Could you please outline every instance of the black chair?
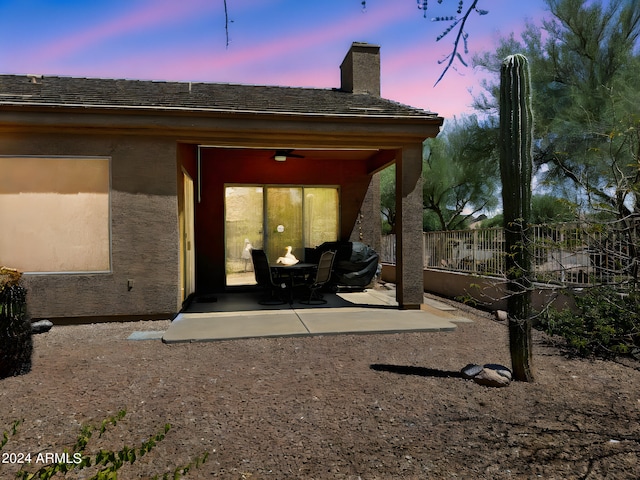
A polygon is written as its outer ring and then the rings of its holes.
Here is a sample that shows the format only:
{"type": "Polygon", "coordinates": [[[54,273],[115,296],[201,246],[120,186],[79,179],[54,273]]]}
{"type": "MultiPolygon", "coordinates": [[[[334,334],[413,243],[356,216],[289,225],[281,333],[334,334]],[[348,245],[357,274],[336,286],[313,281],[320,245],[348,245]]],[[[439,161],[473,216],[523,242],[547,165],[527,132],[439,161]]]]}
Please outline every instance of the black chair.
{"type": "Polygon", "coordinates": [[[330,280],[334,261],[336,255],[336,251],[324,251],[320,257],[315,275],[307,285],[309,292],[308,298],[300,300],[300,303],[311,305],[318,305],[327,303],[320,291],[321,288],[330,280]]]}
{"type": "Polygon", "coordinates": [[[286,284],[274,281],[265,251],[252,248],[251,253],[254,269],[256,281],[265,293],[265,297],[258,302],[264,305],[281,305],[287,303],[285,299],[286,284]]]}

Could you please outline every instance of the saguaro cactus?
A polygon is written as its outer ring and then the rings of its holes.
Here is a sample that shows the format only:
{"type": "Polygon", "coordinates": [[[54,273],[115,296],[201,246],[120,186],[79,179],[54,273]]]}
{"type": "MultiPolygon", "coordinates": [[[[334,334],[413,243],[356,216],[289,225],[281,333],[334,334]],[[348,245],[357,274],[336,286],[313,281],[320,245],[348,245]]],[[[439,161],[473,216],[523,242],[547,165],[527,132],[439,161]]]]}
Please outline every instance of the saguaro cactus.
{"type": "Polygon", "coordinates": [[[508,57],[503,61],[501,69],[500,100],[500,158],[506,250],[506,261],[508,285],[510,293],[508,299],[508,315],[510,346],[514,378],[523,381],[533,381],[531,343],[531,292],[530,288],[531,268],[531,258],[527,232],[531,210],[532,145],[533,127],[533,119],[531,103],[530,73],[527,57],[517,54],[508,57]]]}

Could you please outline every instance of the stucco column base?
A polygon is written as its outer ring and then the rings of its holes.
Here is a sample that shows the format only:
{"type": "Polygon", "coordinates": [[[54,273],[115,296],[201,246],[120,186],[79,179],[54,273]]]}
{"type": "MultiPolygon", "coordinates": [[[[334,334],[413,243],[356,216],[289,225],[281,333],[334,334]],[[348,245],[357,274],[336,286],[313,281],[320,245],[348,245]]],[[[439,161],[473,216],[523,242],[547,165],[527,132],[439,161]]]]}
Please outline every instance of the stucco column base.
{"type": "Polygon", "coordinates": [[[424,304],[403,304],[401,307],[401,309],[408,310],[422,310],[424,306],[424,304]]]}

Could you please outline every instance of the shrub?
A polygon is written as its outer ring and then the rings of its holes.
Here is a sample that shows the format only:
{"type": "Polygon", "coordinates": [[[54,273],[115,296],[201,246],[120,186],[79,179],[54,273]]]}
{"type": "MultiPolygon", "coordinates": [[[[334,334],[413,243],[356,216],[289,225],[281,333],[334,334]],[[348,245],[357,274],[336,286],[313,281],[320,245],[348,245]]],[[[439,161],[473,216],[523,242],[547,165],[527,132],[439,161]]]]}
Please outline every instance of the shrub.
{"type": "Polygon", "coordinates": [[[626,292],[621,292],[609,286],[592,287],[583,295],[575,295],[575,301],[578,312],[566,310],[560,312],[549,310],[543,318],[538,327],[550,334],[562,336],[566,341],[567,347],[572,354],[585,357],[593,356],[605,358],[611,358],[621,355],[629,355],[638,356],[640,352],[640,293],[636,291],[626,292]]]}
{"type": "MultiPolygon", "coordinates": [[[[89,480],[117,480],[119,471],[126,463],[133,464],[140,458],[153,450],[159,442],[163,441],[171,426],[167,423],[161,431],[134,447],[124,446],[119,450],[100,449],[94,454],[87,453],[87,447],[94,433],[97,432],[100,439],[110,426],[114,426],[125,417],[127,411],[121,410],[116,415],[104,419],[100,427],[92,425],[84,425],[81,429],[74,446],[69,450],[65,449],[60,459],[52,463],[42,466],[36,471],[30,471],[22,469],[17,473],[16,477],[23,480],[29,480],[59,478],[67,478],[67,474],[73,475],[74,479],[80,470],[91,469],[87,473],[77,478],[89,478],[89,480]]],[[[158,480],[180,479],[191,470],[199,468],[207,459],[208,451],[188,464],[176,467],[172,472],[166,472],[162,476],[156,475],[152,478],[158,480]]],[[[24,421],[20,420],[14,423],[10,431],[4,431],[2,441],[0,441],[0,451],[6,445],[10,437],[15,435],[20,425],[24,421]]],[[[37,460],[29,457],[29,462],[42,463],[37,460]]]]}
{"type": "Polygon", "coordinates": [[[31,323],[26,314],[26,291],[19,283],[20,275],[14,270],[3,267],[0,271],[0,378],[24,374],[31,370],[31,360],[33,348],[31,323]]]}

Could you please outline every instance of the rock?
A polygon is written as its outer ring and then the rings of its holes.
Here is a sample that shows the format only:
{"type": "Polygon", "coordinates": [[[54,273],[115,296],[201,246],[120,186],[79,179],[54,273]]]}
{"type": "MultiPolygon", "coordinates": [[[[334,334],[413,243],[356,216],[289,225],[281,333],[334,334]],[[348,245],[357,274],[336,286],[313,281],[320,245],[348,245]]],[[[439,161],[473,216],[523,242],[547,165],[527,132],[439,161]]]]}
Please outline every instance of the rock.
{"type": "Polygon", "coordinates": [[[475,364],[469,364],[460,370],[462,377],[468,379],[472,379],[477,383],[481,385],[495,387],[501,387],[508,386],[512,379],[512,372],[508,367],[498,364],[486,364],[482,366],[475,364]]]}
{"type": "Polygon", "coordinates": [[[501,375],[498,371],[491,368],[484,368],[472,379],[477,383],[481,385],[493,387],[505,387],[509,385],[511,380],[507,376],[501,375]]]}
{"type": "Polygon", "coordinates": [[[468,364],[463,368],[461,369],[461,373],[464,379],[472,379],[479,373],[483,370],[483,367],[479,365],[475,364],[468,364]]]}
{"type": "Polygon", "coordinates": [[[512,379],[512,374],[511,370],[507,367],[499,364],[485,364],[483,369],[489,369],[494,370],[499,374],[507,378],[508,378],[510,382],[512,379]]]}
{"type": "Polygon", "coordinates": [[[506,311],[498,310],[494,312],[496,313],[495,314],[496,320],[501,321],[507,321],[508,319],[508,314],[506,311]]]}
{"type": "Polygon", "coordinates": [[[51,321],[44,319],[46,320],[42,320],[35,322],[34,321],[31,325],[32,332],[33,334],[44,333],[48,331],[52,328],[53,324],[51,321]]]}

